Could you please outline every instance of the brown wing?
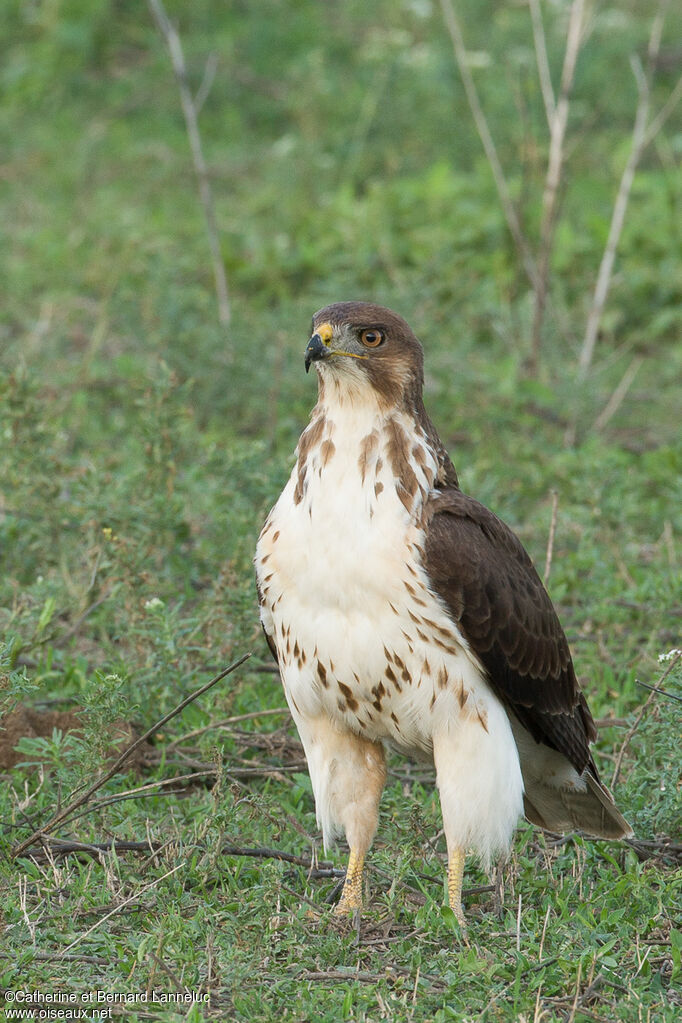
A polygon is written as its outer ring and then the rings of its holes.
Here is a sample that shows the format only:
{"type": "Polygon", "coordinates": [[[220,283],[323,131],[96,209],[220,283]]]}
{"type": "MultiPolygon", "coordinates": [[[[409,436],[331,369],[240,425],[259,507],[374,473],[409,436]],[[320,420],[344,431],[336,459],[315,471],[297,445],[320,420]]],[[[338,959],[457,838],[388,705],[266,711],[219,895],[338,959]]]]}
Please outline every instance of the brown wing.
{"type": "Polygon", "coordinates": [[[588,764],[597,776],[588,746],[597,733],[585,699],[578,686],[567,641],[551,601],[525,549],[513,532],[486,507],[456,489],[448,488],[438,492],[429,502],[425,564],[433,590],[439,595],[486,670],[493,690],[535,739],[562,753],[581,774],[588,764]]]}

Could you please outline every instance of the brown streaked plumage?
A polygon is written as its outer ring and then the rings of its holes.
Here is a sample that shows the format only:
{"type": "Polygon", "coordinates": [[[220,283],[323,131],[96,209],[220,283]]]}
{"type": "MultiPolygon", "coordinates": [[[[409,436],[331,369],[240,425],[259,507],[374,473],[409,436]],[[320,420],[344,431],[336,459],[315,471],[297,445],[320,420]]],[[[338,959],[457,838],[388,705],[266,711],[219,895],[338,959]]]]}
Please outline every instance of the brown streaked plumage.
{"type": "Polygon", "coordinates": [[[369,302],[330,305],[315,315],[305,361],[316,366],[319,380],[318,403],[300,440],[291,479],[269,517],[258,544],[256,563],[263,628],[279,665],[285,692],[304,744],[325,841],[344,833],[352,849],[340,912],[360,906],[363,862],[376,828],[378,804],[385,777],[383,742],[435,763],[448,849],[448,900],[463,925],[460,900],[465,849],[470,848],[486,860],[507,849],[519,814],[550,830],[576,829],[610,839],[628,834],[629,827],[600,781],[589,747],[597,733],[575,675],[567,641],[549,597],[519,539],[492,512],[460,490],[455,469],[422,403],[423,359],[421,346],[403,318],[369,302]]]}

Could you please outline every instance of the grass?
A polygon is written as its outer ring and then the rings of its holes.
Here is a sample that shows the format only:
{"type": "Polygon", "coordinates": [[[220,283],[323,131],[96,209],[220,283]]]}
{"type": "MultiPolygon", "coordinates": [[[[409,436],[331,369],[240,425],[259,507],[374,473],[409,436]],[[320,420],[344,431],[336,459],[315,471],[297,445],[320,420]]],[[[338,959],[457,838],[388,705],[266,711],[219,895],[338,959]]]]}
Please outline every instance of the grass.
{"type": "MultiPolygon", "coordinates": [[[[635,96],[626,55],[646,42],[652,10],[596,10],[593,33],[578,66],[569,155],[540,376],[523,375],[533,308],[468,113],[435,4],[279,4],[174,6],[195,91],[210,51],[219,54],[217,76],[200,116],[235,313],[228,333],[218,328],[206,238],[170,64],[145,9],[126,3],[19,4],[4,4],[1,133],[6,154],[0,212],[2,274],[8,288],[0,316],[0,688],[3,710],[77,711],[82,729],[17,737],[19,765],[6,768],[0,799],[2,820],[0,985],[4,990],[119,997],[113,1015],[128,1020],[672,1020],[680,1012],[679,716],[672,698],[655,695],[632,731],[648,693],[635,680],[655,683],[667,666],[658,656],[679,645],[679,329],[679,127],[673,120],[648,153],[636,181],[593,373],[578,387],[575,364],[618,175],[626,158],[635,96]],[[463,487],[505,517],[543,567],[555,490],[559,511],[550,582],[594,715],[618,722],[601,728],[595,756],[608,783],[627,736],[615,794],[643,846],[551,838],[521,824],[504,878],[504,909],[496,916],[488,878],[470,862],[465,881],[471,943],[464,945],[443,902],[444,847],[431,776],[394,758],[371,862],[371,899],[358,927],[339,928],[326,907],[344,864],[343,852],[321,851],[308,776],[257,621],[251,559],[260,525],[288,475],[293,448],[315,396],[301,362],[311,312],[329,301],[358,296],[384,301],[406,315],[426,344],[427,405],[458,467],[463,487]],[[161,730],[127,773],[116,775],[55,837],[80,843],[147,842],[146,850],[62,855],[53,847],[13,861],[10,850],[87,785],[111,755],[111,738],[120,722],[132,722],[139,735],[212,675],[248,650],[252,658],[161,730]],[[623,403],[599,430],[594,424],[635,356],[644,360],[623,403]],[[331,864],[327,872],[235,850],[274,850],[331,864]],[[194,1004],[162,1001],[177,992],[211,996],[194,1004]]],[[[520,6],[463,4],[469,46],[499,71],[476,71],[492,126],[528,231],[537,233],[545,146],[526,11],[520,6]]],[[[550,60],[561,61],[561,24],[547,13],[550,60]]],[[[675,80],[663,67],[652,97],[660,105],[675,80]]],[[[674,39],[680,16],[671,11],[663,40],[674,39]]],[[[680,695],[679,663],[663,686],[680,695]]]]}

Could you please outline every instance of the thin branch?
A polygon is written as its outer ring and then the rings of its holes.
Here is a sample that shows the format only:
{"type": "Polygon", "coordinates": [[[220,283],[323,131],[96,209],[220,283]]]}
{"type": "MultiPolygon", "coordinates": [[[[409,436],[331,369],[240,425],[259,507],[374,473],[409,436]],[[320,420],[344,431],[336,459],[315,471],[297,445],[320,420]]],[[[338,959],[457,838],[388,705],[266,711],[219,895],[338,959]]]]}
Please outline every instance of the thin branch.
{"type": "Polygon", "coordinates": [[[89,801],[94,793],[100,789],[109,779],[113,777],[134,752],[138,748],[167,723],[193,702],[246,661],[252,654],[246,653],[216,676],[191,694],[125,749],[110,768],[102,775],[83,793],[64,807],[45,824],[17,846],[12,852],[13,859],[20,856],[27,848],[67,819],[75,810],[89,801]]]}
{"type": "Polygon", "coordinates": [[[652,686],[638,679],[635,679],[637,684],[649,690],[653,693],[657,693],[664,696],[668,697],[668,698],[682,703],[682,697],[676,694],[674,694],[657,686],[652,686]]]}
{"type": "Polygon", "coordinates": [[[550,124],[550,149],[544,190],[540,248],[538,261],[530,357],[528,361],[528,369],[531,374],[537,373],[542,337],[542,333],[549,281],[549,272],[555,232],[558,197],[564,158],[564,141],[570,104],[569,99],[573,83],[576,64],[581,41],[584,7],[584,0],[573,0],[570,13],[559,94],[550,124]]]}
{"type": "Polygon", "coordinates": [[[650,102],[650,84],[661,43],[663,23],[669,0],[662,0],[652,25],[647,51],[647,73],[643,69],[640,59],[634,55],[630,59],[638,90],[638,100],[633,128],[630,152],[622,174],[613,209],[607,241],[600,265],[579,359],[578,378],[582,382],[586,377],[592,361],[604,308],[611,283],[617,248],[623,227],[630,194],[636,170],[643,152],[661,129],[682,94],[682,78],[678,82],[667,102],[653,121],[648,125],[650,102]]]}
{"type": "Polygon", "coordinates": [[[610,286],[618,243],[622,232],[630,193],[636,169],[643,151],[649,110],[649,88],[639,60],[634,55],[631,59],[633,72],[637,81],[639,96],[633,129],[630,153],[622,175],[614,206],[606,245],[599,269],[591,308],[588,316],[584,338],[579,360],[579,380],[585,380],[590,367],[606,300],[610,286]]]}
{"type": "Polygon", "coordinates": [[[118,587],[114,585],[97,600],[90,605],[76,620],[72,626],[67,631],[62,634],[50,639],[51,645],[55,647],[61,647],[77,634],[85,620],[113,594],[118,587]]]}
{"type": "Polygon", "coordinates": [[[295,855],[276,848],[264,847],[246,847],[238,846],[228,842],[223,844],[219,850],[222,855],[253,858],[273,859],[299,866],[308,869],[320,867],[334,871],[334,876],[345,876],[345,870],[334,867],[332,863],[295,855]]]}
{"type": "Polygon", "coordinates": [[[642,862],[657,857],[665,861],[682,864],[682,844],[673,843],[668,836],[653,840],[626,839],[625,844],[634,850],[642,862]]]}
{"type": "Polygon", "coordinates": [[[647,50],[647,60],[650,71],[654,68],[659,54],[664,24],[667,10],[670,5],[670,0],[661,0],[659,7],[652,23],[647,50]]]}
{"type": "Polygon", "coordinates": [[[467,99],[472,116],[493,174],[499,197],[508,226],[519,252],[527,275],[531,283],[535,288],[537,275],[534,260],[520,223],[485,115],[483,111],[468,63],[462,31],[453,5],[452,0],[440,0],[446,27],[450,35],[456,60],[462,79],[467,99]]]}
{"type": "Polygon", "coordinates": [[[203,79],[193,101],[196,114],[198,115],[206,100],[210,92],[215,76],[218,65],[218,55],[212,52],[208,57],[205,65],[203,79]]]}
{"type": "Polygon", "coordinates": [[[625,737],[617,756],[613,775],[611,781],[611,788],[614,788],[620,773],[623,758],[631,740],[638,728],[649,706],[653,701],[658,691],[662,684],[682,657],[682,652],[678,652],[671,660],[668,666],[656,683],[656,685],[645,702],[642,706],[636,718],[625,737]]]}
{"type": "Polygon", "coordinates": [[[145,784],[137,788],[109,796],[96,801],[86,808],[77,813],[73,813],[61,823],[71,823],[76,819],[123,801],[165,797],[184,793],[188,787],[185,783],[178,788],[168,788],[177,783],[184,783],[206,777],[217,772],[214,764],[206,769],[145,784]],[[165,791],[159,792],[160,787],[165,791]]]}
{"type": "Polygon", "coordinates": [[[168,844],[149,839],[145,841],[132,841],[116,839],[112,839],[102,842],[96,842],[88,843],[84,842],[64,840],[54,836],[45,836],[42,847],[37,850],[31,850],[32,858],[45,857],[49,855],[62,857],[73,854],[86,854],[99,859],[102,854],[115,851],[117,855],[124,852],[143,853],[150,853],[155,856],[168,844]]]}
{"type": "Polygon", "coordinates": [[[65,957],[67,953],[82,941],[86,937],[101,926],[107,920],[123,909],[128,904],[138,899],[141,895],[178,871],[186,864],[183,861],[160,877],[142,887],[138,892],[126,899],[103,917],[87,930],[68,945],[60,957],[65,957]]]}
{"type": "Polygon", "coordinates": [[[558,492],[552,489],[552,508],[550,526],[546,554],[546,558],[543,579],[544,586],[547,586],[551,570],[557,519],[558,505],[558,492]]]}
{"type": "MultiPolygon", "coordinates": [[[[115,839],[92,843],[64,840],[55,837],[45,836],[43,844],[40,848],[29,851],[32,858],[43,858],[50,855],[62,857],[72,854],[88,855],[98,859],[104,854],[114,851],[118,854],[127,852],[141,854],[150,852],[155,856],[170,843],[149,839],[145,841],[138,841],[115,839]]],[[[324,871],[324,876],[345,877],[345,869],[335,867],[330,861],[319,861],[315,858],[301,856],[271,847],[244,847],[228,842],[221,845],[220,854],[226,856],[263,859],[272,859],[303,868],[310,872],[317,870],[324,871]]],[[[182,848],[188,856],[198,851],[205,851],[206,847],[204,843],[198,843],[182,848]]]]}
{"type": "Polygon", "coordinates": [[[178,993],[182,993],[186,995],[190,995],[190,991],[186,986],[177,976],[175,972],[158,956],[154,953],[150,951],[149,956],[156,965],[168,976],[175,986],[178,993]]]}
{"type": "MultiPolygon", "coordinates": [[[[47,953],[30,950],[30,961],[38,961],[49,962],[60,960],[82,963],[101,966],[111,966],[111,959],[89,955],[70,954],[58,953],[47,953]]],[[[15,958],[16,952],[6,953],[0,953],[0,959],[6,960],[15,958]]]]}
{"type": "Polygon", "coordinates": [[[669,97],[656,116],[651,122],[646,132],[642,148],[645,149],[654,139],[658,134],[682,97],[682,75],[678,80],[669,97]]]}
{"type": "Polygon", "coordinates": [[[198,109],[190,91],[182,47],[179,35],[167,16],[162,0],[147,0],[154,18],[168,48],[174,73],[178,84],[182,108],[195,170],[198,180],[200,197],[204,212],[212,260],[218,306],[219,322],[224,326],[229,325],[231,316],[229,296],[223,260],[220,248],[219,236],[211,186],[202,147],[198,123],[198,109]]]}
{"type": "MultiPolygon", "coordinates": [[[[165,754],[186,742],[208,731],[223,729],[235,723],[272,716],[288,716],[290,712],[288,707],[281,707],[246,713],[229,717],[193,730],[170,742],[165,748],[165,754]]],[[[256,666],[257,671],[262,670],[256,666]]]]}
{"type": "Polygon", "coordinates": [[[548,125],[550,129],[555,115],[555,99],[550,72],[546,45],[546,41],[539,0],[529,0],[538,73],[548,125]]]}
{"type": "Polygon", "coordinates": [[[626,396],[640,368],[644,361],[643,357],[637,355],[631,362],[608,402],[595,421],[593,428],[597,433],[603,429],[619,408],[626,396]]]}

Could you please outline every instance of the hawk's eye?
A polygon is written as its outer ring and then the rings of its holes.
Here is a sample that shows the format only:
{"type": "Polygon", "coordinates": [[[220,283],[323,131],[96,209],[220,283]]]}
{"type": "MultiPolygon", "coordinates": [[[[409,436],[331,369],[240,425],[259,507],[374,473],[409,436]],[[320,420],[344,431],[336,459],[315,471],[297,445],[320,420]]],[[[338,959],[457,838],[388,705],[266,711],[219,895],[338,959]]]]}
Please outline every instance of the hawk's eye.
{"type": "Polygon", "coordinates": [[[377,347],[381,344],[384,339],[382,331],[375,329],[366,329],[361,332],[360,339],[364,346],[372,348],[377,347]]]}

